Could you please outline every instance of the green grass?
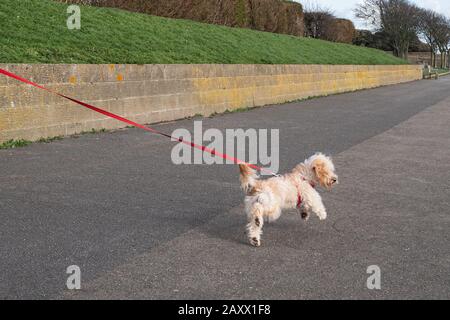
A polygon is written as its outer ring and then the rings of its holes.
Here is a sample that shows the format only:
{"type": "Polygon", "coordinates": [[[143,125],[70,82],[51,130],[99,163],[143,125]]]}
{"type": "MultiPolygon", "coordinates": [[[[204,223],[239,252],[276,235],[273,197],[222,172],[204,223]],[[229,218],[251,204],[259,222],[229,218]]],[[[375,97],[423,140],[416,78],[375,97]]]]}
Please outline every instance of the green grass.
{"type": "MultiPolygon", "coordinates": [[[[22,139],[12,139],[8,141],[0,143],[0,150],[5,149],[12,149],[24,147],[28,146],[34,143],[51,143],[57,141],[63,140],[66,136],[56,136],[52,137],[43,137],[35,141],[33,141],[22,139]]],[[[93,129],[88,131],[84,131],[69,136],[75,138],[86,135],[91,134],[105,133],[111,131],[104,128],[97,130],[93,129]]],[[[134,127],[129,127],[132,128],[134,127]]]]}
{"type": "Polygon", "coordinates": [[[39,143],[49,143],[60,140],[63,140],[64,137],[62,136],[56,136],[54,137],[40,138],[40,139],[36,141],[39,143]]]}
{"type": "Polygon", "coordinates": [[[128,12],[116,9],[87,7],[81,7],[81,30],[70,30],[66,27],[67,5],[47,0],[0,0],[0,62],[5,63],[144,63],[204,63],[281,64],[403,64],[407,62],[378,50],[317,40],[263,32],[205,24],[184,20],[176,20],[128,12]]]}
{"type": "Polygon", "coordinates": [[[23,147],[27,146],[33,142],[26,140],[22,139],[16,140],[12,139],[10,140],[0,144],[0,150],[3,149],[11,149],[23,147]]]}
{"type": "Polygon", "coordinates": [[[93,129],[95,128],[92,129],[88,131],[83,131],[79,133],[73,135],[75,136],[79,136],[84,135],[91,134],[104,133],[109,131],[105,128],[99,129],[93,129]]]}
{"type": "Polygon", "coordinates": [[[449,73],[450,70],[449,69],[445,69],[439,68],[438,69],[434,69],[439,73],[437,74],[445,74],[449,73]]]}
{"type": "Polygon", "coordinates": [[[36,141],[31,141],[23,139],[12,139],[3,143],[0,144],[0,150],[5,149],[13,149],[18,148],[25,147],[35,142],[36,143],[50,143],[56,141],[61,140],[65,137],[61,136],[54,136],[56,137],[41,138],[36,141]]]}

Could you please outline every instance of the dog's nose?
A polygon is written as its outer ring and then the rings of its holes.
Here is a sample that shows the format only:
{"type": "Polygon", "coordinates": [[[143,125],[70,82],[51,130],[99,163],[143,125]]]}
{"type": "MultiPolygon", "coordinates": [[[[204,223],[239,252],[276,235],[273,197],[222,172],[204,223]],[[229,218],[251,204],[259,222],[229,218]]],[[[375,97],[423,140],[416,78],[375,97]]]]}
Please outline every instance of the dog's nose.
{"type": "Polygon", "coordinates": [[[338,180],[337,178],[333,178],[332,181],[333,184],[335,184],[339,181],[338,180]]]}

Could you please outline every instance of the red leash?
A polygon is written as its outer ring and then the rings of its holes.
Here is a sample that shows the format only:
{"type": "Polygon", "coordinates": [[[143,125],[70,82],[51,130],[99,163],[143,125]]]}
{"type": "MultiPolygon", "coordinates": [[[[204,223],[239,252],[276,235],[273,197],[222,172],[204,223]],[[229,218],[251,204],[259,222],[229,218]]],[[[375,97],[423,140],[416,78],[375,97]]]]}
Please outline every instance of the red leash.
{"type": "Polygon", "coordinates": [[[0,68],[0,73],[6,76],[35,87],[46,91],[59,96],[91,110],[122,122],[135,127],[139,128],[152,133],[163,136],[187,145],[189,146],[222,158],[231,161],[235,164],[245,164],[254,169],[260,172],[266,172],[272,175],[276,176],[278,175],[264,168],[251,164],[249,164],[236,158],[223,153],[217,152],[216,150],[205,147],[205,146],[196,144],[192,142],[186,141],[180,138],[176,138],[171,135],[164,133],[147,126],[142,125],[120,116],[86,103],[64,95],[55,91],[49,89],[17,75],[7,71],[0,68]]]}

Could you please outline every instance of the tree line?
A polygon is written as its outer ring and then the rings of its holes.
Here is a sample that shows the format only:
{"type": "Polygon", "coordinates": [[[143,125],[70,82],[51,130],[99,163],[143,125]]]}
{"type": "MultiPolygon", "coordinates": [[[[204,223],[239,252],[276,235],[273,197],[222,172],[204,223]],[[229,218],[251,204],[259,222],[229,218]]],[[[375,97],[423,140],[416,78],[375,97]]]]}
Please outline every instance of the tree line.
{"type": "MultiPolygon", "coordinates": [[[[365,20],[370,25],[375,28],[379,41],[381,38],[381,45],[389,45],[392,49],[395,55],[401,58],[408,59],[408,54],[414,46],[420,45],[419,39],[424,40],[431,55],[432,64],[436,67],[447,67],[450,45],[450,20],[444,15],[435,11],[419,7],[408,0],[365,0],[355,9],[356,17],[365,20]],[[440,61],[436,61],[436,55],[440,53],[440,61]]],[[[365,39],[359,33],[360,38],[354,40],[360,44],[365,39]]],[[[367,41],[367,32],[365,38],[367,41]]]]}
{"type": "Polygon", "coordinates": [[[407,59],[409,52],[430,52],[432,65],[436,67],[448,67],[449,63],[450,25],[450,19],[441,13],[419,7],[408,0],[364,0],[355,8],[355,16],[367,22],[375,31],[363,30],[356,30],[350,20],[337,19],[331,10],[309,2],[304,4],[305,36],[331,41],[351,43],[358,45],[371,47],[386,51],[391,51],[400,58],[407,59]],[[344,27],[338,25],[336,21],[348,21],[344,27]],[[439,53],[441,59],[436,60],[439,53]]]}

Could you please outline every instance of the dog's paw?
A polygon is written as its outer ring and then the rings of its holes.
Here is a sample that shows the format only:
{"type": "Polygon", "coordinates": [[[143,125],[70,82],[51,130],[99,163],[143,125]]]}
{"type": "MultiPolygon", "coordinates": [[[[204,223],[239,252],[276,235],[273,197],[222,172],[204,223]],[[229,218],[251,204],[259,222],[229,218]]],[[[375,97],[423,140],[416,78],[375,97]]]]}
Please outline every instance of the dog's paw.
{"type": "Polygon", "coordinates": [[[259,238],[258,240],[256,237],[254,237],[250,239],[250,244],[255,247],[259,247],[261,246],[261,242],[259,238]]]}
{"type": "Polygon", "coordinates": [[[318,214],[319,219],[322,221],[326,220],[327,218],[327,213],[325,212],[318,214]]]}
{"type": "Polygon", "coordinates": [[[304,221],[308,221],[310,217],[310,215],[306,212],[302,211],[304,212],[301,212],[301,217],[304,221]]]}

